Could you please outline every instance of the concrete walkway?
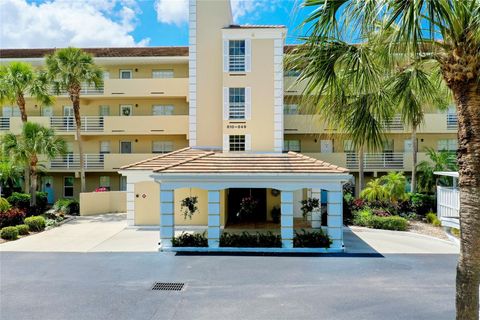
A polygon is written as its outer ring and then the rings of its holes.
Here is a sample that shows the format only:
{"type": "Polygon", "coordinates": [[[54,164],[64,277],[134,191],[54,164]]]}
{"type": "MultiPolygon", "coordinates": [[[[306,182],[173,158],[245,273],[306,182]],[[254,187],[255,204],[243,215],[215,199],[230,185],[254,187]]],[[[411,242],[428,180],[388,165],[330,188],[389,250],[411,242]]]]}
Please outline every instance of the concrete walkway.
{"type": "MultiPolygon", "coordinates": [[[[159,232],[157,228],[126,228],[125,214],[106,214],[101,216],[79,217],[56,228],[18,240],[0,244],[0,251],[48,252],[158,252],[159,232]]],[[[344,239],[347,253],[413,254],[456,254],[459,250],[457,245],[447,241],[408,232],[401,232],[378,230],[356,227],[344,228],[344,239]]]]}

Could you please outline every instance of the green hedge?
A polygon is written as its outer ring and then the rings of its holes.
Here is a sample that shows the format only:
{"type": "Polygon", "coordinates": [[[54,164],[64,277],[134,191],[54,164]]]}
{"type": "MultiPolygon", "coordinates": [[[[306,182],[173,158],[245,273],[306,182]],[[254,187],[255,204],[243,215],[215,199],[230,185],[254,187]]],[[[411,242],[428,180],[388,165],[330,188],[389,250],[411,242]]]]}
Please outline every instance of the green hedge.
{"type": "Polygon", "coordinates": [[[18,239],[18,235],[19,235],[17,228],[13,226],[9,226],[9,227],[2,228],[0,231],[0,236],[2,239],[9,240],[14,240],[18,239]]]}
{"type": "Polygon", "coordinates": [[[79,202],[74,199],[60,199],[55,202],[55,203],[53,207],[54,210],[62,214],[73,215],[79,215],[79,202]]]}
{"type": "Polygon", "coordinates": [[[30,231],[37,232],[42,231],[45,229],[46,223],[45,218],[41,216],[33,216],[31,217],[25,218],[24,222],[28,226],[30,231]]]}
{"type": "Polygon", "coordinates": [[[305,248],[329,248],[332,242],[328,236],[322,230],[316,231],[308,232],[302,229],[302,233],[295,232],[293,243],[294,247],[305,248]]]}
{"type": "Polygon", "coordinates": [[[204,233],[201,234],[197,233],[192,234],[186,233],[182,233],[180,236],[172,238],[172,246],[175,247],[208,247],[208,240],[204,233]]]}
{"type": "Polygon", "coordinates": [[[29,233],[29,229],[28,225],[24,224],[20,224],[20,225],[15,226],[17,230],[19,235],[28,235],[29,233]]]}
{"type": "Polygon", "coordinates": [[[47,193],[45,192],[36,192],[36,199],[37,203],[35,208],[30,207],[30,194],[26,193],[21,193],[15,192],[10,196],[8,197],[8,201],[11,205],[15,207],[23,210],[27,212],[27,215],[36,215],[41,214],[45,212],[48,204],[47,193]]]}
{"type": "Polygon", "coordinates": [[[361,226],[378,229],[393,230],[399,231],[403,231],[407,230],[408,226],[408,220],[404,218],[397,216],[377,216],[373,214],[371,209],[364,209],[354,213],[354,217],[353,222],[356,225],[361,226]]]}
{"type": "Polygon", "coordinates": [[[247,232],[243,232],[240,234],[233,234],[224,232],[220,238],[220,247],[282,247],[281,237],[278,235],[274,235],[271,231],[263,234],[257,233],[255,234],[251,234],[247,232]]]}

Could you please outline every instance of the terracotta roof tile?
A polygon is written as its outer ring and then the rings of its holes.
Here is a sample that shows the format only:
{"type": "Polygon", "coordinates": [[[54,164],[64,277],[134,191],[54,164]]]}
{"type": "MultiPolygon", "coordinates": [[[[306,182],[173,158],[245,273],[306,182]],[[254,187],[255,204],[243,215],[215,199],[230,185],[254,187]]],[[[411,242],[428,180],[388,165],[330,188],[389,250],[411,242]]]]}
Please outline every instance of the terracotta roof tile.
{"type": "MultiPolygon", "coordinates": [[[[127,47],[105,48],[83,48],[83,50],[94,55],[96,57],[157,57],[180,56],[188,56],[189,52],[187,46],[180,46],[176,47],[127,47]]],[[[40,58],[52,53],[56,48],[41,48],[39,49],[0,49],[0,58],[40,58]]]]}
{"type": "Polygon", "coordinates": [[[123,170],[151,170],[155,172],[174,173],[348,173],[347,169],[330,164],[295,152],[283,153],[224,153],[188,148],[175,151],[120,168],[123,170]]]}

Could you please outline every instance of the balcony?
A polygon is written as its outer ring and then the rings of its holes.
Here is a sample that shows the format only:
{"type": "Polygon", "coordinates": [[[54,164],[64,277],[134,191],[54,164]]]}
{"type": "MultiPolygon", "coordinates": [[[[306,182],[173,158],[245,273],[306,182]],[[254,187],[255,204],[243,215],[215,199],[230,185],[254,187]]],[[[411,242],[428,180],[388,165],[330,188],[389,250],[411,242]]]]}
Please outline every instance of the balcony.
{"type": "Polygon", "coordinates": [[[316,115],[284,115],[284,132],[287,134],[304,134],[315,133],[334,132],[334,130],[330,130],[326,127],[325,123],[320,116],[316,115]]]}
{"type": "Polygon", "coordinates": [[[10,129],[10,118],[8,117],[0,117],[0,131],[9,131],[10,129]]]}
{"type": "MultiPolygon", "coordinates": [[[[405,159],[406,153],[366,153],[364,157],[364,169],[367,171],[396,170],[405,170],[405,159]]],[[[355,153],[303,153],[306,155],[326,162],[335,165],[349,169],[353,171],[358,171],[359,166],[358,159],[358,155],[355,153]]]]}
{"type": "Polygon", "coordinates": [[[104,95],[107,96],[134,97],[145,97],[149,96],[162,97],[188,97],[188,78],[150,78],[148,79],[108,79],[104,81],[104,95]]]}
{"type": "Polygon", "coordinates": [[[458,118],[457,114],[447,114],[446,117],[446,125],[448,130],[458,130],[458,118]]]}
{"type": "MultiPolygon", "coordinates": [[[[156,156],[160,154],[143,154],[133,153],[131,154],[84,154],[84,160],[85,158],[84,166],[86,171],[117,171],[120,167],[156,156]]],[[[56,158],[50,161],[48,168],[51,171],[80,171],[80,159],[79,154],[68,154],[68,155],[56,158]]]]}
{"type": "Polygon", "coordinates": [[[297,81],[297,77],[296,77],[286,76],[288,77],[284,77],[284,85],[285,95],[302,95],[303,92],[306,86],[306,81],[302,81],[298,83],[295,81],[297,81]]]}
{"type": "MultiPolygon", "coordinates": [[[[52,116],[50,119],[50,127],[55,130],[59,132],[76,132],[76,123],[74,117],[52,116]]],[[[81,132],[103,132],[104,126],[104,117],[96,116],[82,116],[81,119],[81,132]]]]}

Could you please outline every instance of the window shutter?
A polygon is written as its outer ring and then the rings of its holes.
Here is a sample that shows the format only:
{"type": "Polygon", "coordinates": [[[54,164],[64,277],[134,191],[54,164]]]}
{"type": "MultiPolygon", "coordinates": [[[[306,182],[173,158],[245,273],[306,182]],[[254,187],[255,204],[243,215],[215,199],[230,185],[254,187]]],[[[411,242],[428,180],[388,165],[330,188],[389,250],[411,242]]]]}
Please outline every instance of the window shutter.
{"type": "Polygon", "coordinates": [[[247,120],[251,120],[251,89],[250,87],[246,87],[245,90],[245,117],[247,120]]]}
{"type": "Polygon", "coordinates": [[[223,90],[223,118],[224,120],[228,120],[229,118],[229,89],[228,87],[224,87],[223,90]]]}
{"type": "Polygon", "coordinates": [[[245,151],[251,151],[251,134],[245,134],[245,151]]]}
{"type": "Polygon", "coordinates": [[[228,134],[224,134],[223,137],[223,152],[228,152],[229,150],[229,136],[228,134]]]}
{"type": "Polygon", "coordinates": [[[223,43],[223,70],[224,72],[228,72],[229,70],[229,40],[224,40],[223,43]]]}
{"type": "Polygon", "coordinates": [[[245,42],[245,72],[250,72],[251,70],[251,39],[246,39],[245,42]]]}

